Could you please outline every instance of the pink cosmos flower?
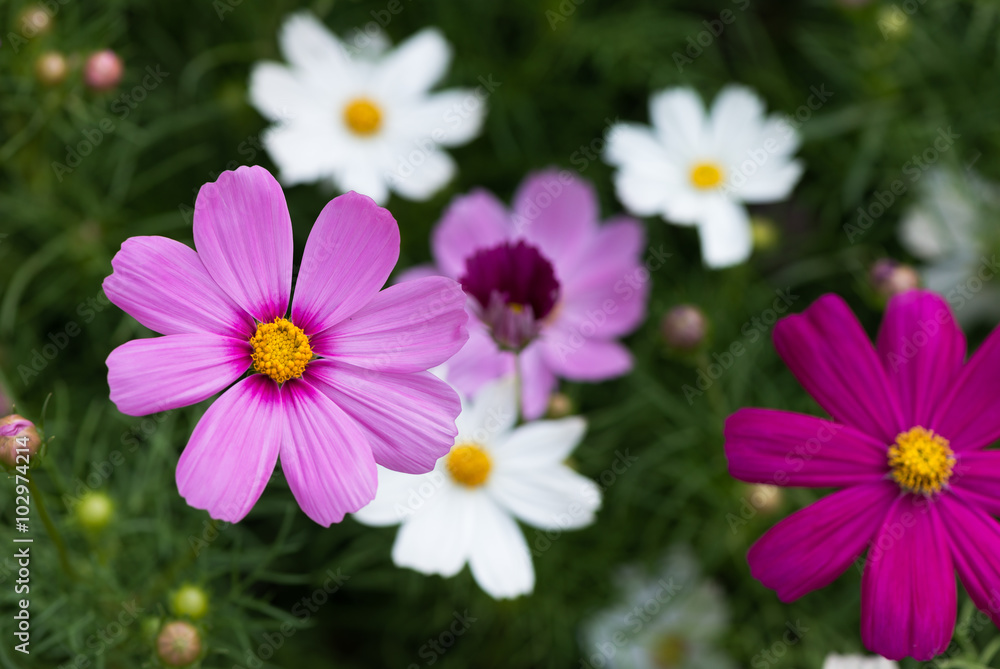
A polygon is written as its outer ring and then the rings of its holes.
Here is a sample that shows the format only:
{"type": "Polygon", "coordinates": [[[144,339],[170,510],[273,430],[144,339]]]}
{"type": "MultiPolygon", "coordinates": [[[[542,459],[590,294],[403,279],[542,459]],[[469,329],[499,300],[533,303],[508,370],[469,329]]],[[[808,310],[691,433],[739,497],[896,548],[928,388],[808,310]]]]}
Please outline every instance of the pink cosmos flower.
{"type": "Polygon", "coordinates": [[[440,274],[460,280],[470,297],[469,343],[447,364],[447,379],[466,395],[475,395],[484,383],[514,372],[515,352],[519,350],[523,411],[527,420],[542,416],[559,377],[577,381],[599,381],[627,373],[633,364],[629,351],[615,340],[635,329],[644,319],[649,286],[648,273],[639,260],[645,242],[642,226],[634,219],[621,216],[599,225],[599,204],[591,184],[565,171],[549,170],[529,175],[516,193],[512,213],[492,194],[482,189],[455,199],[434,231],[431,246],[436,268],[416,268],[404,276],[440,274]]]}
{"type": "Polygon", "coordinates": [[[193,230],[196,250],[162,236],[127,239],[113,261],[114,273],[103,282],[107,297],[146,327],[167,336],[130,341],[114,350],[107,360],[112,400],[124,414],[143,415],[193,404],[226,390],[201,418],[176,466],[178,490],[191,506],[208,510],[213,517],[235,522],[247,514],[261,494],[281,454],[282,470],[298,503],[309,517],[326,527],[371,502],[376,491],[376,463],[403,473],[427,473],[453,445],[461,401],[450,387],[426,371],[450,358],[466,342],[464,295],[455,281],[434,276],[381,289],[399,257],[399,228],[390,213],[365,196],[350,192],[329,202],[319,215],[306,243],[289,314],[293,255],[292,226],[282,190],[273,177],[261,167],[242,167],[201,188],[196,201],[193,230]]]}
{"type": "Polygon", "coordinates": [[[748,559],[752,574],[786,603],[831,583],[868,548],[862,576],[861,635],[866,647],[894,661],[909,655],[923,662],[946,650],[956,621],[956,572],[978,608],[1000,623],[1000,524],[991,516],[1000,513],[1000,450],[983,450],[1000,436],[1000,328],[965,363],[966,341],[944,299],[926,291],[910,291],[891,298],[874,348],[844,300],[827,294],[802,313],[779,321],[774,332],[775,347],[795,376],[833,420],[776,410],[742,409],[726,420],[725,435],[730,474],[743,481],[791,486],[842,488],[777,524],[750,549],[748,559]]]}

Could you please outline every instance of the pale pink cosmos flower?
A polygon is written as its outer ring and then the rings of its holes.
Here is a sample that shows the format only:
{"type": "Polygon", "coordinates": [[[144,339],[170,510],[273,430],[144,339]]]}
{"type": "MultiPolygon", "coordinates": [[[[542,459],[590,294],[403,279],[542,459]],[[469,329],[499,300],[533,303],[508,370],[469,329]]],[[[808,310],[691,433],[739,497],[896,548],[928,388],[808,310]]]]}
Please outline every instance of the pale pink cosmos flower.
{"type": "Polygon", "coordinates": [[[242,167],[201,188],[194,212],[194,249],[164,237],[137,237],[127,240],[113,260],[114,273],[103,282],[107,297],[146,327],[167,336],[130,341],[114,350],[107,360],[112,400],[123,414],[144,415],[197,403],[225,390],[200,419],[177,465],[176,478],[180,493],[192,507],[208,510],[213,517],[234,522],[244,518],[260,496],[280,456],[283,472],[298,503],[309,517],[326,527],[373,500],[376,488],[376,463],[397,471],[426,474],[453,444],[461,401],[450,387],[426,371],[450,358],[466,342],[464,296],[456,282],[439,276],[411,281],[380,290],[399,259],[399,229],[391,214],[367,197],[351,192],[333,199],[321,212],[309,236],[288,315],[293,273],[293,231],[280,184],[262,167],[242,167]]]}

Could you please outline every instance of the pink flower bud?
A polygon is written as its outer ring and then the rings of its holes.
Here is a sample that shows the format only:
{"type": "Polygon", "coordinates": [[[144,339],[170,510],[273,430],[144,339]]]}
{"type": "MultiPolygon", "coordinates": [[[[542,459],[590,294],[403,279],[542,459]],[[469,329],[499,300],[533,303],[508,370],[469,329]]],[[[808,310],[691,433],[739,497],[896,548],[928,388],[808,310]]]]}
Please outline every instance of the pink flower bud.
{"type": "Polygon", "coordinates": [[[900,293],[917,288],[919,284],[919,275],[912,267],[887,258],[883,258],[874,263],[870,271],[870,279],[876,291],[885,298],[889,298],[900,293]]]}
{"type": "Polygon", "coordinates": [[[692,305],[683,304],[671,308],[662,319],[661,326],[661,332],[664,339],[670,347],[688,351],[695,349],[703,342],[707,334],[708,324],[707,318],[700,308],[692,305]]]}
{"type": "Polygon", "coordinates": [[[161,630],[157,638],[157,653],[160,660],[169,667],[182,667],[192,663],[200,656],[202,649],[201,637],[196,627],[186,621],[173,621],[165,625],[161,630]]]}
{"type": "Polygon", "coordinates": [[[84,67],[84,79],[88,86],[97,91],[104,91],[112,89],[118,85],[122,78],[124,67],[122,60],[114,51],[108,49],[93,53],[87,60],[84,67]]]}
{"type": "Polygon", "coordinates": [[[13,414],[0,418],[0,466],[11,472],[18,465],[29,465],[40,449],[41,439],[33,423],[19,415],[13,414]],[[23,458],[18,462],[18,456],[27,456],[23,458]]]}

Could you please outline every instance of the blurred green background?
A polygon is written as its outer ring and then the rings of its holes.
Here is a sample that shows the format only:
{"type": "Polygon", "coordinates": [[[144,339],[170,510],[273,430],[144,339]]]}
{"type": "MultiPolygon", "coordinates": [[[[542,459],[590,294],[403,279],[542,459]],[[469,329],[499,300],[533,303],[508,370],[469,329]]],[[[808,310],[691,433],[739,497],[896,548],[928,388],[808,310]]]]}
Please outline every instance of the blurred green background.
{"type": "MultiPolygon", "coordinates": [[[[19,412],[43,425],[50,442],[38,478],[54,522],[66,538],[75,579],[65,574],[36,514],[33,518],[32,655],[13,653],[11,630],[14,481],[0,485],[1,667],[157,667],[150,634],[169,616],[168,594],[185,582],[201,586],[210,596],[209,614],[197,621],[207,647],[202,667],[262,666],[247,658],[277,633],[282,641],[263,667],[580,667],[579,623],[617,598],[611,576],[620,563],[656,564],[670,544],[687,543],[728,598],[733,626],[722,642],[741,666],[818,668],[828,652],[859,652],[859,573],[852,569],[832,586],[787,606],[750,577],[744,556],[748,546],[776,520],[818,497],[823,491],[787,490],[775,510],[747,512],[748,487],[728,478],[722,447],[722,420],[739,406],[754,405],[820,413],[773,352],[768,328],[745,327],[769,308],[777,290],[791,291],[797,311],[826,291],[842,293],[873,332],[883,303],[868,281],[868,267],[880,256],[907,259],[897,242],[896,224],[915,193],[909,189],[852,244],[844,229],[947,127],[960,135],[938,163],[1000,179],[999,4],[992,0],[875,2],[857,8],[829,1],[477,0],[470,2],[403,0],[401,13],[386,14],[387,2],[51,0],[48,30],[20,41],[27,3],[0,0],[0,372],[19,412]],[[185,506],[172,477],[180,451],[206,404],[144,419],[123,416],[109,401],[104,360],[115,345],[151,334],[103,298],[100,286],[123,239],[136,235],[164,235],[192,245],[191,210],[198,187],[242,163],[275,168],[258,143],[267,122],[246,103],[248,69],[260,59],[280,60],[275,33],[286,14],[308,8],[341,36],[380,19],[394,43],[431,24],[442,29],[457,55],[444,86],[476,86],[481,76],[497,82],[481,138],[451,152],[460,167],[454,183],[427,202],[389,201],[404,238],[400,268],[429,259],[428,234],[452,196],[482,185],[507,201],[527,171],[552,165],[578,170],[598,188],[604,214],[620,213],[607,167],[598,158],[608,120],[648,121],[647,97],[662,86],[693,85],[709,100],[728,81],[755,87],[772,111],[794,115],[817,87],[833,93],[819,109],[799,113],[806,173],[790,201],[753,210],[774,223],[779,240],[742,267],[705,271],[694,231],[647,220],[649,246],[673,254],[654,275],[648,321],[627,341],[637,357],[635,372],[611,383],[563,387],[591,427],[574,460],[580,471],[599,480],[624,449],[639,460],[608,484],[597,524],[556,538],[536,556],[537,591],[516,601],[495,602],[478,589],[467,570],[451,581],[394,568],[389,557],[395,529],[368,529],[350,519],[325,531],[300,512],[279,474],[246,520],[235,526],[211,526],[207,514],[185,506]],[[680,301],[700,305],[712,321],[710,339],[697,355],[669,353],[658,330],[663,312],[680,301]],[[109,93],[85,88],[79,69],[89,52],[112,47],[126,62],[123,82],[109,93]],[[689,404],[681,389],[734,341],[747,349],[708,391],[689,404]],[[115,516],[102,531],[87,531],[74,511],[73,499],[91,488],[108,494],[115,516]],[[55,49],[71,61],[66,81],[45,86],[35,73],[38,56],[55,49]],[[476,619],[447,652],[428,654],[426,644],[446,631],[456,613],[476,619]],[[340,573],[343,586],[304,620],[292,611],[330,577],[340,573]],[[146,620],[95,642],[133,599],[146,620]],[[67,163],[68,148],[99,135],[73,172],[57,174],[52,162],[67,163]],[[773,655],[790,622],[807,631],[773,655]],[[149,67],[165,75],[134,102],[149,67]],[[33,357],[51,342],[61,349],[51,360],[33,357]],[[719,31],[724,9],[736,18],[719,31]],[[72,322],[80,334],[61,337],[72,322]]],[[[313,185],[287,189],[298,256],[315,217],[332,193],[313,185]]],[[[973,655],[997,634],[990,626],[961,642],[973,655]]],[[[524,528],[532,547],[546,546],[534,529],[524,528]]]]}

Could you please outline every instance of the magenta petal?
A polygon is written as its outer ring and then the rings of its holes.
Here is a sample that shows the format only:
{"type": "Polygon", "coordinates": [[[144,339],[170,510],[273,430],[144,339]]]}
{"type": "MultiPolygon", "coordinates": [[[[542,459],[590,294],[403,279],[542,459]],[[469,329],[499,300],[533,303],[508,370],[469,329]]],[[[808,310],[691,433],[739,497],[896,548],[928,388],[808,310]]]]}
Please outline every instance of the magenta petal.
{"type": "Polygon", "coordinates": [[[956,619],[957,600],[954,570],[947,534],[942,524],[937,503],[922,499],[918,503],[913,495],[903,495],[893,504],[867,556],[862,580],[861,631],[862,642],[871,650],[893,661],[909,656],[919,661],[927,661],[945,650],[950,642],[956,619]]]}
{"type": "Polygon", "coordinates": [[[996,520],[963,499],[947,495],[941,498],[940,512],[943,525],[947,528],[953,561],[961,582],[978,609],[988,615],[995,625],[1000,625],[1000,526],[996,520]]]}
{"type": "Polygon", "coordinates": [[[552,332],[544,338],[542,342],[545,362],[548,368],[561,377],[576,381],[599,381],[620,376],[629,372],[633,363],[632,357],[627,348],[617,342],[586,338],[577,329],[566,332],[552,332]]]}
{"type": "Polygon", "coordinates": [[[446,361],[460,349],[468,337],[465,327],[468,318],[465,295],[457,283],[445,277],[429,277],[392,286],[379,293],[351,317],[321,334],[311,338],[312,350],[319,355],[369,369],[393,372],[410,372],[423,371],[446,361]]]}
{"type": "Polygon", "coordinates": [[[308,516],[320,525],[327,526],[341,521],[346,513],[355,512],[370,502],[375,496],[377,477],[376,464],[367,438],[357,423],[321,392],[305,381],[293,380],[283,385],[283,407],[287,424],[281,447],[282,470],[299,505],[308,516]]]}
{"type": "Polygon", "coordinates": [[[104,280],[103,287],[108,299],[146,327],[162,334],[210,333],[248,339],[255,332],[251,316],[238,306],[215,282],[194,250],[176,241],[164,237],[150,236],[129,238],[112,260],[113,273],[104,280]]]}
{"type": "Polygon", "coordinates": [[[427,372],[402,374],[373,371],[333,361],[319,360],[310,364],[304,377],[310,384],[331,399],[360,426],[366,435],[373,451],[376,463],[393,470],[413,474],[426,473],[433,469],[438,459],[448,453],[457,435],[455,421],[461,410],[461,403],[457,394],[448,384],[427,372]]]}
{"type": "Polygon", "coordinates": [[[206,268],[219,286],[238,304],[258,321],[270,321],[286,314],[291,286],[293,244],[291,223],[285,199],[279,183],[265,169],[255,166],[243,166],[234,171],[223,172],[215,182],[203,185],[197,196],[194,217],[194,238],[196,248],[206,268]]]}
{"type": "Polygon", "coordinates": [[[898,394],[905,421],[908,425],[922,425],[927,421],[962,369],[966,351],[965,337],[955,321],[946,301],[938,295],[927,291],[911,290],[896,296],[890,300],[877,337],[877,348],[888,378],[898,394]]]}
{"type": "Polygon", "coordinates": [[[840,487],[875,482],[885,477],[889,470],[885,445],[856,429],[812,416],[777,410],[744,408],[731,415],[725,423],[725,449],[731,476],[747,482],[809,487],[840,487]]]}
{"type": "Polygon", "coordinates": [[[483,384],[491,380],[514,374],[514,354],[507,351],[501,351],[484,326],[477,319],[471,318],[468,324],[469,340],[446,364],[446,379],[465,396],[475,396],[483,384]]]}
{"type": "Polygon", "coordinates": [[[431,245],[435,262],[444,274],[456,279],[464,273],[466,259],[480,249],[495,246],[509,238],[508,214],[504,206],[495,196],[484,190],[474,190],[470,194],[455,198],[445,212],[440,222],[433,231],[431,245]]]}
{"type": "Polygon", "coordinates": [[[195,404],[221,391],[240,378],[252,363],[250,342],[212,334],[178,334],[155,338],[132,340],[116,348],[107,359],[110,399],[122,413],[134,416],[146,415],[195,404]]]}
{"type": "Polygon", "coordinates": [[[949,485],[964,499],[974,503],[993,515],[1000,515],[1000,451],[992,450],[968,451],[959,453],[949,485]]]}
{"type": "Polygon", "coordinates": [[[550,396],[557,386],[557,378],[549,368],[544,358],[543,348],[540,342],[535,342],[522,351],[517,362],[520,368],[522,388],[522,409],[525,420],[534,420],[544,415],[547,409],[550,396]]]}
{"type": "Polygon", "coordinates": [[[519,188],[514,197],[513,231],[515,236],[522,237],[540,248],[557,268],[557,274],[561,276],[565,269],[574,266],[577,259],[596,232],[599,210],[596,194],[591,184],[567,171],[551,169],[530,174],[519,188]]]}
{"type": "Polygon", "coordinates": [[[819,298],[801,314],[789,316],[778,322],[774,330],[774,343],[779,354],[802,385],[837,422],[852,426],[890,444],[903,431],[914,426],[905,423],[894,389],[890,383],[875,351],[860,324],[843,299],[836,295],[828,294],[819,298]]]}
{"type": "Polygon", "coordinates": [[[277,461],[285,421],[277,383],[264,375],[254,374],[239,382],[212,404],[198,423],[177,465],[176,478],[179,491],[191,507],[208,510],[212,518],[236,522],[245,517],[263,492],[277,461]]]}
{"type": "Polygon", "coordinates": [[[389,211],[379,206],[370,198],[352,191],[333,199],[322,210],[308,238],[297,279],[291,319],[309,335],[320,333],[355,313],[373,299],[385,283],[398,260],[400,245],[399,227],[389,211]]]}
{"type": "Polygon", "coordinates": [[[1000,386],[997,379],[1000,372],[1000,328],[996,328],[970,358],[946,395],[937,406],[928,427],[950,440],[952,448],[957,451],[980,449],[996,441],[1000,436],[1000,386]]]}
{"type": "Polygon", "coordinates": [[[865,549],[880,527],[892,502],[898,495],[898,487],[887,481],[847,488],[831,494],[782,520],[761,537],[749,550],[748,559],[752,575],[767,587],[773,589],[782,601],[790,602],[814,590],[827,586],[840,576],[865,549]]]}

